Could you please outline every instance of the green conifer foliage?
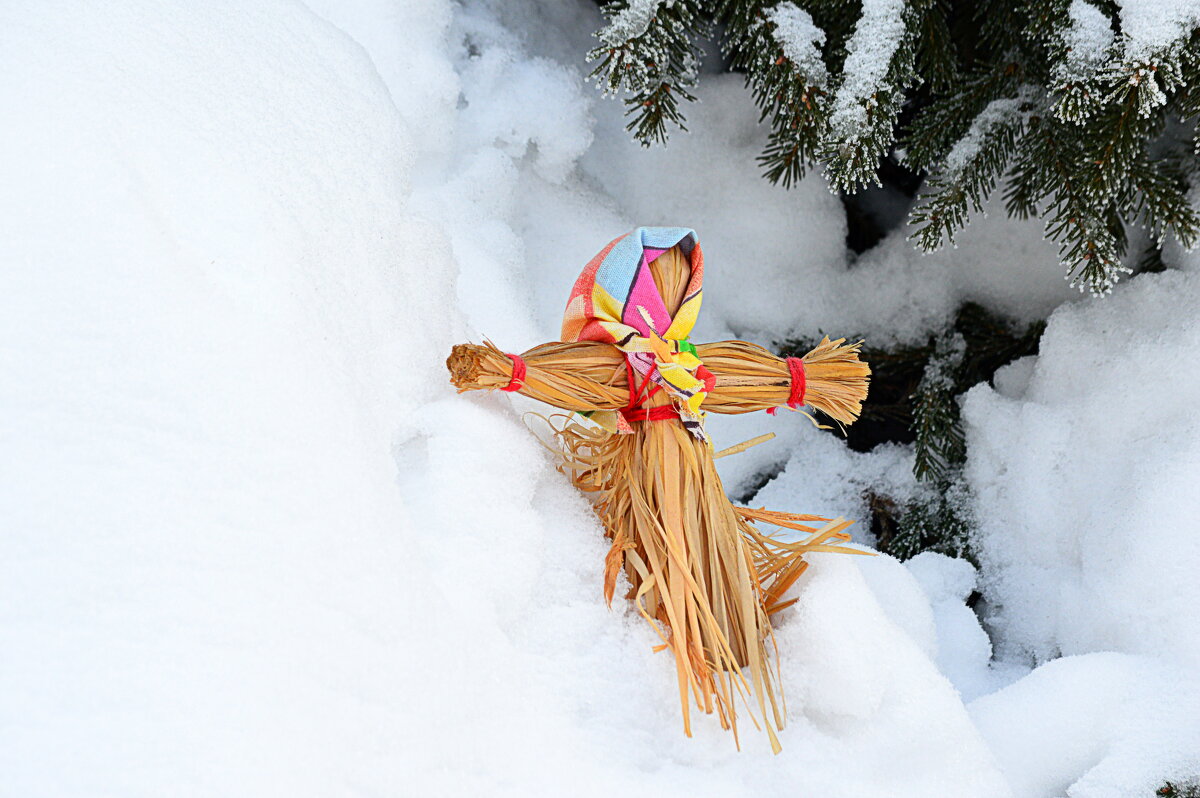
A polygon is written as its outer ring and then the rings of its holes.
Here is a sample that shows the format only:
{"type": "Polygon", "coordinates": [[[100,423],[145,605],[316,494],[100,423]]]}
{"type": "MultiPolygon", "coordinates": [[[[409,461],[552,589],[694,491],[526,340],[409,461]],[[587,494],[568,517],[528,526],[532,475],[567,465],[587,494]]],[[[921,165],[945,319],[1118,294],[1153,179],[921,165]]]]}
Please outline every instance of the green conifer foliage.
{"type": "MultiPolygon", "coordinates": [[[[850,447],[866,451],[882,441],[911,442],[914,449],[914,472],[921,490],[902,501],[876,494],[866,496],[878,549],[903,560],[925,550],[974,559],[970,546],[971,499],[961,475],[967,453],[959,410],[959,396],[973,385],[991,380],[997,369],[1019,358],[1036,353],[1044,323],[1018,326],[975,303],[963,304],[951,323],[921,344],[890,348],[864,347],[863,356],[872,366],[872,385],[860,420],[846,430],[850,447]]],[[[798,356],[815,344],[815,340],[787,341],[782,351],[798,356]]]]}
{"type": "Polygon", "coordinates": [[[591,74],[608,94],[624,93],[628,116],[632,117],[626,128],[646,146],[654,142],[666,143],[668,122],[686,131],[679,105],[681,100],[690,102],[696,99],[687,90],[695,85],[700,54],[696,39],[709,32],[709,23],[699,2],[680,0],[666,4],[643,0],[616,0],[605,5],[602,10],[609,24],[596,35],[602,43],[588,54],[588,61],[599,61],[591,74]]]}
{"type": "Polygon", "coordinates": [[[666,141],[673,127],[682,128],[699,72],[699,38],[716,35],[732,69],[741,72],[771,134],[759,161],[767,178],[788,187],[816,166],[836,191],[852,192],[877,181],[881,157],[899,155],[906,166],[927,175],[926,186],[911,212],[914,242],[928,251],[946,245],[998,188],[1010,215],[1044,219],[1047,236],[1058,243],[1065,272],[1081,290],[1108,293],[1131,261],[1162,262],[1155,252],[1127,258],[1129,226],[1145,226],[1157,252],[1168,233],[1190,248],[1200,235],[1200,218],[1186,197],[1200,161],[1200,21],[1183,16],[1147,34],[1145,22],[1130,18],[1111,0],[617,0],[602,6],[608,22],[589,58],[599,62],[593,74],[606,92],[625,95],[633,135],[644,144],[666,141]]]}

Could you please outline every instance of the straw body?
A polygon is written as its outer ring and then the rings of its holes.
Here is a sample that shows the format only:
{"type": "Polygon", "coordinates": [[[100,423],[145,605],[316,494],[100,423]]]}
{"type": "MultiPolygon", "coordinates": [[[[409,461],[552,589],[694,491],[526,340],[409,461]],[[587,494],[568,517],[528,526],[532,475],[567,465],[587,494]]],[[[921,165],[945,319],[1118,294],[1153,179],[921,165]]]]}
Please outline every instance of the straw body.
{"type": "Polygon", "coordinates": [[[657,632],[674,657],[685,733],[691,736],[691,703],[705,713],[716,713],[722,726],[738,734],[739,704],[746,707],[755,726],[766,730],[773,752],[781,750],[776,731],[785,725],[786,707],[778,683],[778,663],[771,665],[767,648],[774,649],[770,615],[792,604],[783,595],[808,566],[802,556],[814,551],[865,553],[837,545],[847,541],[850,521],[737,508],[727,499],[709,447],[675,422],[637,422],[633,434],[614,434],[570,420],[557,431],[563,446],[563,469],[577,487],[596,496],[596,510],[612,543],[605,564],[604,594],[610,604],[622,569],[631,585],[627,597],[657,632]],[[755,520],[805,533],[801,540],[789,542],[758,531],[755,520]]]}

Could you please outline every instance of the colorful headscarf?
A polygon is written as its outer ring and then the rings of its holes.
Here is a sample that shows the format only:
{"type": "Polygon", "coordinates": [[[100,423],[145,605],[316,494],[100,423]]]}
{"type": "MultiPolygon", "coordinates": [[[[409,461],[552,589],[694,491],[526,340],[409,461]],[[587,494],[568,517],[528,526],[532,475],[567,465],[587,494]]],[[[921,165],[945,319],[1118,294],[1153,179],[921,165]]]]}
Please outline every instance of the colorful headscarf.
{"type": "Polygon", "coordinates": [[[574,286],[563,318],[562,337],[563,342],[598,341],[613,344],[623,351],[636,371],[661,386],[674,398],[685,424],[703,439],[700,407],[714,383],[713,375],[704,368],[688,338],[698,316],[702,298],[703,256],[694,230],[683,228],[639,228],[612,241],[587,264],[574,286]],[[682,304],[672,318],[650,272],[649,264],[676,245],[689,260],[692,271],[682,304]]]}

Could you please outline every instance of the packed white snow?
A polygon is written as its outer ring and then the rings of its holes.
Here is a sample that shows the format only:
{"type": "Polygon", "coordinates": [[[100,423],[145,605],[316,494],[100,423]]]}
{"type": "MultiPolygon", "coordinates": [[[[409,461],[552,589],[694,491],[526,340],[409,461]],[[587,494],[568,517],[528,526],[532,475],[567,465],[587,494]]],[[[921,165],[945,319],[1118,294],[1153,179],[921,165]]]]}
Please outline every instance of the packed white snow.
{"type": "Polygon", "coordinates": [[[598,32],[598,38],[605,44],[611,46],[619,46],[646,33],[655,15],[664,2],[669,6],[673,4],[674,0],[629,0],[628,4],[610,18],[607,25],[598,32]]]}
{"type": "Polygon", "coordinates": [[[807,85],[822,88],[828,83],[828,73],[820,49],[826,40],[825,32],[816,26],[809,13],[791,2],[782,2],[766,11],[765,19],[774,26],[771,35],[779,44],[784,54],[805,78],[807,85]]]}
{"type": "Polygon", "coordinates": [[[964,405],[970,455],[968,475],[978,500],[986,597],[1004,609],[995,622],[1004,646],[1037,658],[1101,650],[1146,654],[1167,653],[1200,664],[1200,619],[1186,609],[1200,602],[1200,586],[1191,573],[1200,555],[1200,543],[1191,521],[1200,509],[1196,495],[1186,487],[1200,477],[1200,428],[1189,408],[1200,399],[1200,385],[1184,366],[1200,343],[1200,332],[1190,305],[1200,299],[1200,279],[1193,273],[1168,272],[1136,278],[1129,289],[1103,303],[1069,304],[1054,312],[1024,381],[1007,381],[1004,393],[981,384],[968,393],[964,405]],[[1057,576],[1052,582],[1042,578],[1048,570],[1057,576]]]}
{"type": "Polygon", "coordinates": [[[905,13],[905,0],[865,0],[853,33],[847,42],[842,81],[835,93],[830,112],[830,128],[834,136],[840,139],[860,135],[860,129],[867,125],[868,110],[876,104],[875,96],[885,84],[885,78],[906,34],[905,13]]]}
{"type": "Polygon", "coordinates": [[[1116,38],[1108,15],[1086,0],[1072,0],[1068,10],[1070,24],[1063,31],[1064,58],[1055,68],[1055,79],[1061,82],[1080,82],[1092,79],[1112,55],[1111,49],[1116,38]]]}
{"type": "Polygon", "coordinates": [[[1200,24],[1200,3],[1196,0],[1119,0],[1121,30],[1125,43],[1125,60],[1130,63],[1143,63],[1152,61],[1169,47],[1186,38],[1191,30],[1200,24]]]}
{"type": "MultiPolygon", "coordinates": [[[[920,257],[899,231],[856,261],[846,253],[843,209],[816,175],[786,193],[762,181],[754,161],[767,136],[738,76],[704,76],[687,134],[649,151],[628,140],[618,103],[599,103],[580,63],[603,21],[592,2],[444,2],[385,0],[184,4],[125,0],[96,7],[20,2],[0,7],[0,240],[0,520],[0,791],[17,795],[709,795],[789,793],[828,796],[1108,796],[1188,777],[1194,745],[1194,588],[1180,576],[1200,563],[1187,535],[1194,432],[1188,423],[1191,274],[1137,278],[1105,305],[1076,303],[1053,316],[1043,351],[971,394],[966,410],[973,453],[968,472],[986,523],[981,572],[956,559],[816,556],[777,632],[791,717],[777,758],[746,723],[741,754],[710,717],[683,737],[670,663],[650,629],[620,602],[609,612],[599,595],[605,541],[585,499],[569,487],[520,415],[539,406],[515,396],[453,395],[442,365],[451,343],[488,337],[512,352],[555,337],[566,292],[579,269],[608,240],[637,225],[684,224],[699,230],[709,277],[698,339],[738,335],[766,343],[796,334],[866,335],[880,343],[923,340],[969,298],[1025,321],[1045,316],[1068,295],[1039,223],[980,217],[959,237],[962,249],[920,257]],[[1117,412],[1154,377],[1175,400],[1138,403],[1143,424],[1119,426],[1117,412]],[[978,587],[996,649],[965,602],[978,587]]],[[[865,519],[868,489],[903,498],[916,489],[906,446],[858,454],[796,413],[709,421],[719,446],[775,430],[778,439],[720,463],[731,490],[761,505],[865,519]]]]}

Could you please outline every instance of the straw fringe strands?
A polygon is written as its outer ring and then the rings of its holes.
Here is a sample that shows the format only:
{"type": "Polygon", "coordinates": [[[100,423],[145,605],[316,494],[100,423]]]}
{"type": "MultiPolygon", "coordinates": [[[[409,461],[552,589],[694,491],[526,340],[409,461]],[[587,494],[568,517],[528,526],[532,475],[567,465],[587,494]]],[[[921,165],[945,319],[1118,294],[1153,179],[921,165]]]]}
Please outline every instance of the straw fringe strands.
{"type": "Polygon", "coordinates": [[[841,424],[853,423],[860,411],[871,371],[859,358],[859,345],[826,339],[797,363],[782,359],[753,344],[737,341],[692,346],[685,340],[698,305],[703,261],[691,230],[643,228],[610,244],[585,270],[575,289],[564,326],[564,339],[590,333],[601,339],[542,344],[518,356],[507,355],[491,344],[455,346],[446,364],[458,391],[498,389],[516,391],[562,409],[590,415],[598,424],[564,415],[554,416],[564,472],[578,488],[591,494],[611,545],[605,561],[603,593],[611,605],[622,569],[630,583],[628,598],[673,654],[685,733],[691,735],[692,707],[716,716],[738,743],[738,719],[743,707],[754,725],[767,733],[773,752],[781,749],[777,733],[786,722],[778,659],[768,656],[775,649],[770,617],[796,601],[785,596],[807,566],[804,556],[813,552],[868,553],[845,546],[850,520],[735,507],[725,494],[697,406],[719,413],[742,413],[788,405],[815,408],[841,424]],[[639,307],[636,315],[611,306],[589,281],[613,280],[611,273],[595,273],[637,235],[626,296],[643,296],[647,277],[661,307],[639,307]],[[582,285],[597,302],[577,303],[582,285]],[[770,535],[757,529],[760,523],[781,529],[770,535]]]}

